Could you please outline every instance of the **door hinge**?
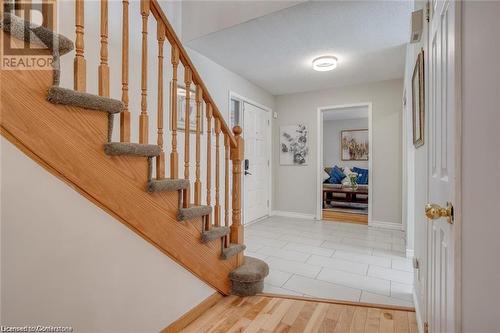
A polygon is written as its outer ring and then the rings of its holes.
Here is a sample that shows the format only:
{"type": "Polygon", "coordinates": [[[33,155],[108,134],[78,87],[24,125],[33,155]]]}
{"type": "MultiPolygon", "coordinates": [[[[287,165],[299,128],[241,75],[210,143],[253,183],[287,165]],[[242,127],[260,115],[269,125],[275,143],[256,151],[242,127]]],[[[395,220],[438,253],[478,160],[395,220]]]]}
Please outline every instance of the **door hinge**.
{"type": "Polygon", "coordinates": [[[424,333],[428,333],[429,329],[429,327],[428,322],[425,322],[424,325],[424,333]]]}
{"type": "Polygon", "coordinates": [[[268,160],[267,162],[268,168],[270,165],[270,160],[268,160]]]}
{"type": "Polygon", "coordinates": [[[270,120],[267,121],[269,127],[270,124],[270,120]]]}
{"type": "Polygon", "coordinates": [[[430,19],[431,5],[429,1],[426,4],[426,11],[425,9],[426,15],[426,21],[429,22],[430,22],[430,19]]]}

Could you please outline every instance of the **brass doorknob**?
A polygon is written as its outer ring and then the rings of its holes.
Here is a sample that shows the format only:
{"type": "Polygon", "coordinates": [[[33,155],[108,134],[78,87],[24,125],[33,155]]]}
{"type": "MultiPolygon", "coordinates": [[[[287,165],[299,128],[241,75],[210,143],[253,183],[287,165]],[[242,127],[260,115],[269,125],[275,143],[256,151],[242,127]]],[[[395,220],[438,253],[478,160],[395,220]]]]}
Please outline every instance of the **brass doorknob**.
{"type": "Polygon", "coordinates": [[[434,220],[443,217],[447,218],[449,223],[453,223],[453,207],[451,203],[447,201],[447,206],[445,207],[441,207],[440,205],[434,204],[426,204],[425,209],[425,213],[428,218],[434,220]]]}

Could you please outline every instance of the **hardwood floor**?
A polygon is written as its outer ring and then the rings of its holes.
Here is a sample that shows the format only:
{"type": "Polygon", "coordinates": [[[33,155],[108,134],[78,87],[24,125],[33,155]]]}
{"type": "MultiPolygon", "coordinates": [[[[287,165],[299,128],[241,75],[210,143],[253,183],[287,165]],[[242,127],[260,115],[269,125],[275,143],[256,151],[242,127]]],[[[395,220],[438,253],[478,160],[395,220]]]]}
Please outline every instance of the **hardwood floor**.
{"type": "Polygon", "coordinates": [[[364,214],[360,214],[343,212],[333,211],[325,209],[322,210],[323,215],[323,217],[322,215],[323,220],[337,221],[348,222],[353,223],[368,224],[368,215],[364,214]]]}
{"type": "Polygon", "coordinates": [[[372,332],[387,333],[391,332],[398,333],[418,333],[415,313],[410,311],[391,310],[364,306],[356,306],[262,296],[256,296],[243,298],[234,296],[224,298],[180,332],[257,332],[261,333],[268,332],[294,332],[298,333],[307,332],[330,332],[335,333],[346,332],[355,333],[372,332]]]}

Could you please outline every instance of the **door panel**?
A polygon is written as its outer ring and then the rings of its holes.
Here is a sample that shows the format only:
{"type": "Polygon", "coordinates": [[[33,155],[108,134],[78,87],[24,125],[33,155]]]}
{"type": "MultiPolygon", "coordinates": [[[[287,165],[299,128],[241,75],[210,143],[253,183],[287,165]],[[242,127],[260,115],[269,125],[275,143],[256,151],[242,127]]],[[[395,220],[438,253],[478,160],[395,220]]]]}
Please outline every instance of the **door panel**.
{"type": "MultiPolygon", "coordinates": [[[[457,15],[458,8],[455,1],[433,1],[431,8],[431,16],[429,26],[429,33],[426,51],[428,68],[425,81],[428,88],[427,108],[429,120],[429,156],[428,160],[429,176],[428,197],[430,202],[446,208],[448,202],[455,203],[455,147],[457,143],[455,136],[457,107],[456,102],[458,86],[457,73],[456,35],[457,15]]],[[[430,332],[440,333],[455,332],[455,261],[455,234],[454,225],[446,218],[428,219],[428,267],[427,316],[430,332]]]]}
{"type": "Polygon", "coordinates": [[[268,136],[268,112],[248,103],[244,103],[243,110],[243,137],[245,141],[245,157],[249,162],[249,168],[244,176],[244,191],[243,195],[244,205],[244,222],[245,224],[268,215],[269,185],[269,177],[268,151],[269,147],[268,136]]]}

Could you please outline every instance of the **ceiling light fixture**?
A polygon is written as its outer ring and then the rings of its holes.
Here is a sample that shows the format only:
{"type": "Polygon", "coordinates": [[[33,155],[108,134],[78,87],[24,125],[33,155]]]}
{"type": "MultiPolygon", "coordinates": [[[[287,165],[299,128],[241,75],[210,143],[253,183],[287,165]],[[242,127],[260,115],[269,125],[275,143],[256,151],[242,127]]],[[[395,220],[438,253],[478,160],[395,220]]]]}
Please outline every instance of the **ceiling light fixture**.
{"type": "Polygon", "coordinates": [[[312,62],[312,66],[315,71],[329,71],[335,69],[337,66],[338,60],[336,57],[332,56],[323,56],[315,58],[312,62]]]}

